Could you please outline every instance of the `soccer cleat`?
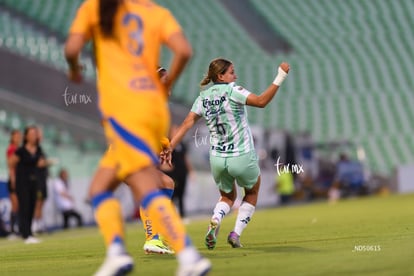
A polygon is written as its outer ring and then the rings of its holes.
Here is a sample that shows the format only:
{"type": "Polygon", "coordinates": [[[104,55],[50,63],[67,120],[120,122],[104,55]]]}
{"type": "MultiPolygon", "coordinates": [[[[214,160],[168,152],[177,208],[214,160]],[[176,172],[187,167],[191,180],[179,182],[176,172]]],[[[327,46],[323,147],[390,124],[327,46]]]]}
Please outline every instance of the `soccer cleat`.
{"type": "Polygon", "coordinates": [[[240,242],[240,236],[233,231],[231,232],[230,233],[228,237],[228,243],[234,248],[238,248],[243,247],[240,242]]]}
{"type": "Polygon", "coordinates": [[[209,250],[211,250],[215,248],[217,240],[217,237],[219,230],[220,227],[217,220],[216,219],[212,219],[210,222],[208,229],[208,231],[205,237],[205,244],[209,250]]]}
{"type": "Polygon", "coordinates": [[[108,256],[97,272],[93,275],[98,276],[120,276],[125,275],[132,271],[133,267],[133,261],[132,257],[126,254],[121,254],[123,255],[113,256],[108,256]]]}
{"type": "Polygon", "coordinates": [[[41,243],[41,240],[38,239],[32,236],[30,236],[24,240],[24,243],[27,244],[36,244],[41,243]]]}
{"type": "Polygon", "coordinates": [[[204,258],[201,258],[195,263],[191,265],[182,266],[181,265],[177,271],[176,276],[203,276],[208,274],[208,273],[211,269],[211,263],[208,259],[204,258]]]}
{"type": "Polygon", "coordinates": [[[20,236],[14,233],[10,233],[7,237],[7,239],[11,241],[19,239],[21,239],[20,236]]]}
{"type": "Polygon", "coordinates": [[[143,248],[146,254],[152,254],[150,253],[161,254],[174,254],[174,251],[172,250],[167,246],[159,239],[157,239],[156,238],[145,242],[143,248]]]}

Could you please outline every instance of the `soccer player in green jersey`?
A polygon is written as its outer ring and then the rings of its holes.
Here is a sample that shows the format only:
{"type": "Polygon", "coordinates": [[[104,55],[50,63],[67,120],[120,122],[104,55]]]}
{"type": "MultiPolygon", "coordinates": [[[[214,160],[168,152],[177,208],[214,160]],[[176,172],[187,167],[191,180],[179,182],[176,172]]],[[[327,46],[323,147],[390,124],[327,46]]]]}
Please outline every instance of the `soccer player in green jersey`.
{"type": "Polygon", "coordinates": [[[246,109],[246,105],[263,108],[272,100],[290,70],[289,64],[284,62],[279,65],[277,76],[267,89],[259,95],[252,93],[235,83],[237,77],[233,64],[225,59],[217,58],[210,63],[207,75],[200,83],[202,87],[213,81],[212,86],[202,91],[195,101],[191,110],[171,141],[171,148],[162,154],[166,162],[171,163],[171,157],[170,153],[181,140],[187,132],[200,118],[204,117],[210,133],[210,160],[211,172],[222,196],[214,209],[213,213],[205,239],[205,243],[208,249],[214,249],[220,224],[224,216],[230,212],[236,198],[235,180],[240,187],[244,188],[245,195],[239,209],[235,226],[228,236],[228,243],[234,248],[241,247],[240,236],[253,215],[257,201],[260,184],[260,170],[257,155],[255,151],[251,131],[248,124],[246,109]]]}

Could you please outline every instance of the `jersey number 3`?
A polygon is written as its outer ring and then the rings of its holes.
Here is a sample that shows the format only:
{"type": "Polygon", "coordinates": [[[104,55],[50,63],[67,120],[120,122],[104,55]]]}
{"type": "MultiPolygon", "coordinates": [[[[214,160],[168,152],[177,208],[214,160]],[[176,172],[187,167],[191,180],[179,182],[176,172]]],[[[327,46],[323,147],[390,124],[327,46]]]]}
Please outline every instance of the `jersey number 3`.
{"type": "Polygon", "coordinates": [[[141,17],[135,14],[131,13],[127,13],[123,18],[122,23],[123,26],[128,27],[133,24],[135,25],[131,32],[129,32],[128,50],[129,50],[132,55],[138,56],[142,53],[144,45],[144,41],[142,35],[143,27],[143,23],[141,17]]]}

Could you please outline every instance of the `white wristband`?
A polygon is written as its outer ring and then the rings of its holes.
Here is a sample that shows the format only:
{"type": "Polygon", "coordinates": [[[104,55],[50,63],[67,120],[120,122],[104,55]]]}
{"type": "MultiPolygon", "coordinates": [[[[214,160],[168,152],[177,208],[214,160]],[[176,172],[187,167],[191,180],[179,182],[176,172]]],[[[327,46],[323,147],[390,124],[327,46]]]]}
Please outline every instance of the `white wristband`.
{"type": "Polygon", "coordinates": [[[281,86],[281,85],[287,76],[289,74],[287,73],[280,67],[278,67],[278,73],[273,82],[273,84],[278,85],[276,86],[281,86]]]}

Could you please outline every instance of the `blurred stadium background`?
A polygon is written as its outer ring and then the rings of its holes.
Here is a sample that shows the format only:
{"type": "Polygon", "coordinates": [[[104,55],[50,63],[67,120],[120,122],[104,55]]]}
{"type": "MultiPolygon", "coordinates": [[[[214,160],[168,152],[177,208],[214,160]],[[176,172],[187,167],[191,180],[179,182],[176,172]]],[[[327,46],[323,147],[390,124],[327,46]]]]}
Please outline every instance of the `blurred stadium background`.
{"type": "MultiPolygon", "coordinates": [[[[363,163],[370,190],[374,193],[384,188],[395,192],[414,191],[412,175],[402,179],[401,175],[409,175],[414,163],[414,61],[412,49],[414,42],[414,1],[358,0],[319,0],[315,1],[283,0],[208,1],[162,0],[157,2],[169,8],[178,18],[194,48],[195,55],[173,92],[171,106],[174,122],[180,123],[199,92],[199,83],[211,59],[220,56],[232,60],[235,64],[240,84],[259,94],[273,79],[280,61],[288,61],[291,65],[291,73],[276,98],[264,109],[249,109],[249,120],[252,126],[265,177],[265,194],[270,195],[275,176],[274,159],[276,153],[285,158],[291,148],[297,162],[307,162],[315,180],[323,167],[335,163],[340,152],[346,152],[363,163]]],[[[59,167],[67,167],[71,176],[72,190],[77,197],[79,207],[88,212],[84,200],[88,182],[105,147],[98,119],[91,46],[81,59],[86,66],[86,82],[80,86],[69,83],[65,76],[66,66],[63,55],[63,44],[71,21],[82,0],[0,0],[0,152],[6,152],[10,130],[32,124],[41,125],[45,136],[42,145],[48,156],[59,158],[60,164],[51,168],[51,176],[55,177],[59,167]],[[65,101],[64,93],[78,94],[78,102],[71,104],[65,101]],[[80,95],[87,95],[93,102],[87,104],[79,102],[80,95]]],[[[206,129],[201,125],[187,136],[191,159],[198,172],[197,187],[191,185],[188,192],[193,195],[187,208],[193,205],[203,209],[197,202],[206,191],[216,191],[208,172],[208,146],[194,142],[206,135],[206,129]]],[[[6,180],[7,174],[5,158],[0,158],[0,179],[6,180]]],[[[277,204],[275,198],[267,197],[263,205],[277,204]]],[[[168,65],[169,54],[164,51],[161,64],[168,65]]],[[[212,203],[216,200],[217,192],[210,192],[212,203]]],[[[207,201],[205,209],[209,210],[212,205],[207,201]]]]}

